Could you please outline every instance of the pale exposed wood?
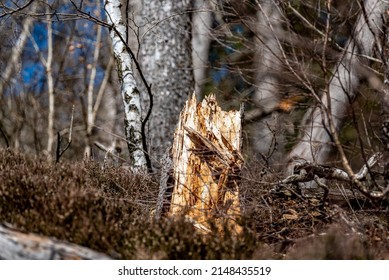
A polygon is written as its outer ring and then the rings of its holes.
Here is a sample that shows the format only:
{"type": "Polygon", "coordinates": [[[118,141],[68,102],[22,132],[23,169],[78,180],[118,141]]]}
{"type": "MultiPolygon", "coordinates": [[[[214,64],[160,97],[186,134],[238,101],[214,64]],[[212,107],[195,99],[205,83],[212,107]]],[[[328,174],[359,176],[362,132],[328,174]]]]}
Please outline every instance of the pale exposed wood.
{"type": "Polygon", "coordinates": [[[240,152],[241,142],[241,113],[237,111],[224,112],[218,105],[213,95],[206,97],[202,103],[197,104],[195,94],[187,102],[180,116],[179,122],[175,132],[172,152],[173,156],[173,166],[174,186],[170,209],[170,215],[178,215],[185,213],[187,218],[192,221],[200,230],[209,231],[208,219],[215,219],[216,225],[221,225],[226,222],[233,231],[241,231],[235,219],[240,216],[239,192],[237,179],[243,162],[240,152]]]}
{"type": "Polygon", "coordinates": [[[57,259],[55,260],[64,259],[70,260],[83,259],[111,259],[106,255],[102,254],[81,246],[65,242],[62,242],[54,239],[33,234],[28,234],[22,233],[16,230],[0,224],[0,259],[15,260],[19,260],[23,259],[30,260],[48,260],[57,259]]]}

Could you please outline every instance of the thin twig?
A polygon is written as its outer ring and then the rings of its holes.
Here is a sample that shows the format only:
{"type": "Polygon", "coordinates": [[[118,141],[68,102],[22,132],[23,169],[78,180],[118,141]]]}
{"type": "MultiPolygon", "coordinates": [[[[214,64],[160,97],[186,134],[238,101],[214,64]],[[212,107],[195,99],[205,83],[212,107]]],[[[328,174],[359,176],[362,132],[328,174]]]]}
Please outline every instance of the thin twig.
{"type": "Polygon", "coordinates": [[[10,146],[7,138],[5,133],[1,127],[0,126],[0,131],[6,143],[7,148],[11,147],[10,146]]]}
{"type": "Polygon", "coordinates": [[[12,15],[12,14],[20,12],[29,6],[35,1],[33,0],[31,0],[24,5],[15,9],[10,8],[3,5],[1,5],[1,8],[4,10],[10,10],[8,13],[7,11],[0,15],[0,19],[1,18],[7,15],[12,15]]]}
{"type": "Polygon", "coordinates": [[[74,117],[74,110],[75,106],[73,104],[72,108],[71,123],[70,121],[69,133],[68,142],[65,148],[61,151],[61,143],[62,139],[60,135],[60,132],[57,132],[57,140],[56,159],[56,163],[58,163],[63,154],[67,151],[70,146],[72,142],[72,136],[74,117]]]}

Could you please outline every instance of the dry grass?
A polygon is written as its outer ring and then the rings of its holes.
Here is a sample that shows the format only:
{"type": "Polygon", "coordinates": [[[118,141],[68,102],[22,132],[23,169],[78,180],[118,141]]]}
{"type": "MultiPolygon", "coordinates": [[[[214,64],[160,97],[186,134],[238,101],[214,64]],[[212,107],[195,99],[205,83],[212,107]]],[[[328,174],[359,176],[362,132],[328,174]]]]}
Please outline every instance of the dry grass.
{"type": "Polygon", "coordinates": [[[103,168],[95,162],[48,164],[42,159],[28,157],[8,149],[0,151],[0,222],[7,222],[26,232],[32,232],[79,244],[121,259],[262,259],[277,258],[312,259],[355,259],[385,258],[389,255],[386,211],[380,208],[370,212],[365,209],[351,212],[355,217],[353,225],[341,218],[351,209],[339,211],[332,204],[322,205],[313,200],[306,200],[288,193],[274,194],[269,193],[270,183],[276,179],[275,174],[258,165],[248,168],[242,173],[241,198],[245,213],[241,221],[245,231],[239,236],[235,236],[226,230],[221,235],[217,230],[206,236],[195,231],[191,224],[180,218],[172,219],[164,218],[157,222],[153,221],[151,214],[155,206],[158,189],[157,180],[151,176],[136,175],[120,168],[103,168]]]}

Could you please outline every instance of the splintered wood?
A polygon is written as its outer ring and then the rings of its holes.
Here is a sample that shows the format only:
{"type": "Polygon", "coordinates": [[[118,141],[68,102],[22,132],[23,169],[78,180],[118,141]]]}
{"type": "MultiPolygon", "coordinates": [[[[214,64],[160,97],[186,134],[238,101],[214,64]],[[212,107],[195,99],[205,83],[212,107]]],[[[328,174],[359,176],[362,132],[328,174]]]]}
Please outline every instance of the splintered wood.
{"type": "Polygon", "coordinates": [[[170,209],[170,215],[185,214],[186,218],[192,221],[197,228],[206,232],[210,231],[209,220],[218,227],[226,226],[236,234],[242,230],[236,222],[240,215],[240,207],[238,193],[238,177],[243,161],[240,151],[241,143],[241,114],[237,111],[224,112],[217,104],[215,97],[211,95],[206,98],[198,105],[194,94],[187,102],[181,114],[174,136],[173,150],[174,184],[170,209]]]}

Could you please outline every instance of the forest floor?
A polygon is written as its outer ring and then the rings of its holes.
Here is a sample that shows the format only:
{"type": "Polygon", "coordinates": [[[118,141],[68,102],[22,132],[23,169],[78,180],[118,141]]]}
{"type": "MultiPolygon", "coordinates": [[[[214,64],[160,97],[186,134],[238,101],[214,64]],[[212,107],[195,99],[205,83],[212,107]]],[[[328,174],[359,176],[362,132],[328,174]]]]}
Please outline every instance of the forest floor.
{"type": "Polygon", "coordinates": [[[29,157],[8,149],[2,149],[0,153],[0,223],[9,224],[23,232],[34,233],[70,242],[84,246],[118,259],[389,259],[389,213],[387,201],[372,202],[352,190],[347,184],[331,181],[329,198],[324,201],[321,193],[305,194],[291,186],[274,192],[274,183],[281,178],[279,174],[265,168],[259,164],[252,164],[244,168],[241,176],[240,189],[241,202],[243,214],[239,222],[244,230],[237,236],[226,229],[222,232],[215,230],[206,235],[195,231],[190,223],[182,218],[162,218],[156,222],[153,218],[158,192],[158,183],[155,177],[148,175],[136,175],[119,167],[107,167],[103,169],[99,163],[92,161],[73,163],[48,164],[42,159],[29,157]]]}

